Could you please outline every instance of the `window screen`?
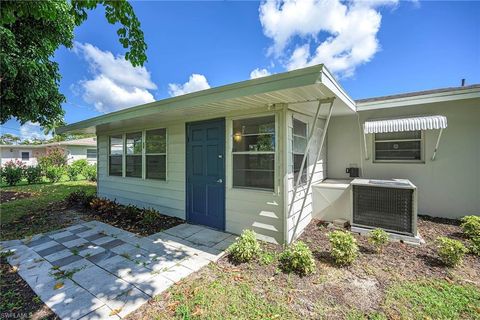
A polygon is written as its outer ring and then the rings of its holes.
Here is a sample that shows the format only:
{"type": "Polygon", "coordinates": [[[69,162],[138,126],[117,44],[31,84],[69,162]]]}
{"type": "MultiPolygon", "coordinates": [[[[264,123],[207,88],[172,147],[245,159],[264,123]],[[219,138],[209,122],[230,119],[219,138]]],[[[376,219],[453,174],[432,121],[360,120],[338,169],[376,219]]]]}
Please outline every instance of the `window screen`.
{"type": "Polygon", "coordinates": [[[375,156],[375,161],[399,161],[403,162],[414,161],[422,161],[422,131],[407,131],[405,132],[379,133],[375,134],[374,146],[375,150],[374,154],[375,156]]]}
{"type": "Polygon", "coordinates": [[[158,129],[146,131],[146,178],[151,179],[166,180],[166,129],[158,129]]]}
{"type": "Polygon", "coordinates": [[[117,135],[115,136],[110,136],[109,141],[109,175],[114,176],[122,176],[123,158],[123,139],[122,135],[117,135]]]}
{"type": "MultiPolygon", "coordinates": [[[[294,183],[296,183],[300,172],[301,166],[305,153],[307,142],[307,125],[306,123],[296,119],[293,119],[293,144],[292,148],[293,152],[293,165],[294,179],[294,183]]],[[[308,170],[308,154],[304,167],[300,181],[300,184],[303,184],[307,182],[308,170]]]]}

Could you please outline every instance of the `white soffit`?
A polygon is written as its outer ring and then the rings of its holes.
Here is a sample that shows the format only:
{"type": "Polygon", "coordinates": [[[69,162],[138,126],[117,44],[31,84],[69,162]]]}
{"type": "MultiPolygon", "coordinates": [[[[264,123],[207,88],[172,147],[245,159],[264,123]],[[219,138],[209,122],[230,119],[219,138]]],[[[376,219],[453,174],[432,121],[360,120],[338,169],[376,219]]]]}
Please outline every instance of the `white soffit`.
{"type": "Polygon", "coordinates": [[[432,116],[421,116],[405,118],[392,119],[374,120],[366,121],[364,124],[364,133],[368,134],[371,133],[381,133],[396,132],[413,131],[422,130],[443,129],[447,127],[447,117],[440,115],[436,115],[432,116]]]}

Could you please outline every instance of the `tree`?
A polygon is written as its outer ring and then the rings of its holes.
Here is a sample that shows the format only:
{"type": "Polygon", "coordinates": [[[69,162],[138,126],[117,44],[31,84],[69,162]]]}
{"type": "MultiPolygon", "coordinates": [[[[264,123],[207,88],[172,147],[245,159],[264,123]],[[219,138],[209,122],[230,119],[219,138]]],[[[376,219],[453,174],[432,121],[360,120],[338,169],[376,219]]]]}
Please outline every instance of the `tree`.
{"type": "Polygon", "coordinates": [[[0,145],[11,145],[16,144],[21,141],[21,138],[12,134],[7,133],[0,135],[0,145]]]}
{"type": "Polygon", "coordinates": [[[82,24],[88,17],[87,11],[95,9],[99,5],[103,5],[105,9],[105,17],[110,24],[120,24],[117,33],[120,42],[124,48],[128,49],[124,57],[135,66],[143,65],[146,60],[146,46],[139,22],[130,4],[125,0],[49,0],[47,1],[2,1],[0,8],[0,102],[2,106],[0,120],[2,124],[12,118],[16,118],[22,124],[30,121],[38,123],[43,127],[50,130],[64,123],[63,118],[64,112],[61,105],[67,100],[64,95],[60,93],[59,86],[61,77],[57,63],[51,60],[55,51],[61,46],[71,48],[73,44],[74,28],[82,24]]]}

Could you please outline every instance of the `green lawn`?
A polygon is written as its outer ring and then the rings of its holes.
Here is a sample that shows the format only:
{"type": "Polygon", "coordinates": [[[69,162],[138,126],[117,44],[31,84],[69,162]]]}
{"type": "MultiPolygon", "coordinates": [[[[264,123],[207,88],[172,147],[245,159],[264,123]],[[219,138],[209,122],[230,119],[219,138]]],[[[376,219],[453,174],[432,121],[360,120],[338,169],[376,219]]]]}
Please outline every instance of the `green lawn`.
{"type": "Polygon", "coordinates": [[[25,215],[37,212],[44,209],[53,203],[65,199],[71,192],[79,190],[84,190],[88,193],[94,194],[96,188],[96,184],[85,180],[81,180],[77,181],[62,181],[54,184],[48,183],[34,184],[30,185],[22,184],[12,187],[1,186],[0,192],[8,191],[25,192],[33,193],[33,196],[25,199],[20,199],[0,204],[0,220],[2,225],[7,224],[25,215]]]}

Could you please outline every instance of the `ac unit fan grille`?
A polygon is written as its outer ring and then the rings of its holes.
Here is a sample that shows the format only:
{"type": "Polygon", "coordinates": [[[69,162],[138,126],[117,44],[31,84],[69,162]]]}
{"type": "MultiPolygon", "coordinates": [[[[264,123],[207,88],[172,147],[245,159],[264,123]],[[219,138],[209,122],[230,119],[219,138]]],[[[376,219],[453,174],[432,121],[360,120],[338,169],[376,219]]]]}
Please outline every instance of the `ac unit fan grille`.
{"type": "Polygon", "coordinates": [[[353,185],[353,224],[361,226],[380,228],[392,231],[411,235],[413,234],[412,225],[412,214],[413,190],[407,189],[363,186],[353,185]]]}

